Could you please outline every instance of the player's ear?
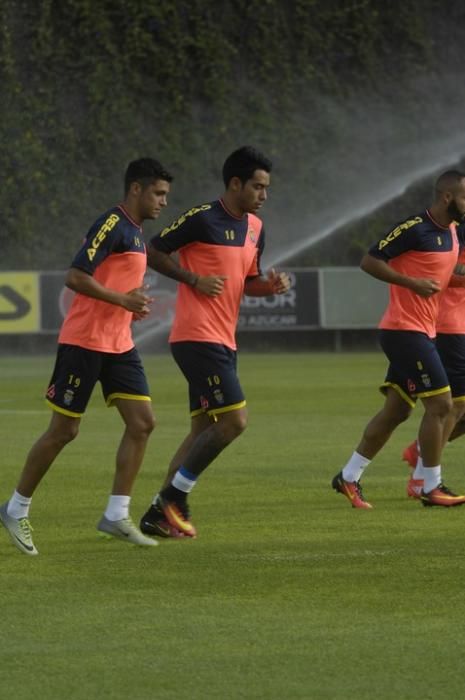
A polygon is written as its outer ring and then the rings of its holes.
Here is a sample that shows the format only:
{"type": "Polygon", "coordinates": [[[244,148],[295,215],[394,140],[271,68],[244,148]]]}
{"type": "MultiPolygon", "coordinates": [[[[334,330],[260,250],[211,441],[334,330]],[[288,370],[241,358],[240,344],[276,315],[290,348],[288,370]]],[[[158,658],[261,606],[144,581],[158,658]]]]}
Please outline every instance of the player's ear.
{"type": "Polygon", "coordinates": [[[130,184],[130,186],[129,193],[134,196],[138,197],[142,190],[142,186],[140,182],[135,181],[130,184]]]}
{"type": "Polygon", "coordinates": [[[233,192],[237,192],[241,189],[242,185],[242,183],[239,177],[235,176],[233,176],[230,181],[229,186],[229,187],[233,192]]]}
{"type": "Polygon", "coordinates": [[[452,200],[454,196],[452,192],[448,191],[445,191],[443,194],[444,200],[448,205],[452,200]]]}

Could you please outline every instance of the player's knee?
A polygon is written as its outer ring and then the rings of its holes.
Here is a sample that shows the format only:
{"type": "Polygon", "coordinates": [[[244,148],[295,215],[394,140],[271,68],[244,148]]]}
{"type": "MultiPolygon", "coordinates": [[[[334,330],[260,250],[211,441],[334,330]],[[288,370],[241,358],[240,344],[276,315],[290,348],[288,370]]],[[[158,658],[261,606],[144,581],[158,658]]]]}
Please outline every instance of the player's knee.
{"type": "Polygon", "coordinates": [[[406,421],[410,416],[412,412],[412,408],[406,404],[399,412],[397,416],[396,422],[396,426],[406,421]]]}
{"type": "Polygon", "coordinates": [[[245,415],[239,415],[236,424],[237,435],[239,435],[243,433],[247,427],[248,423],[247,416],[245,415]]]}
{"type": "Polygon", "coordinates": [[[397,428],[397,427],[407,420],[408,416],[404,414],[400,415],[400,413],[397,417],[392,417],[385,422],[385,432],[390,433],[394,432],[397,428]]]}
{"type": "Polygon", "coordinates": [[[138,421],[127,426],[128,431],[134,439],[139,440],[147,440],[153,431],[155,427],[155,420],[144,420],[138,421]]]}
{"type": "Polygon", "coordinates": [[[454,405],[450,395],[441,395],[434,397],[434,400],[430,400],[427,402],[425,402],[425,412],[432,416],[441,420],[445,419],[453,413],[454,409],[454,405]]]}
{"type": "Polygon", "coordinates": [[[381,419],[379,423],[382,427],[384,431],[391,432],[397,428],[397,426],[406,421],[409,417],[411,413],[411,408],[406,404],[405,406],[399,407],[399,409],[395,411],[384,410],[381,414],[381,419]]]}
{"type": "Polygon", "coordinates": [[[149,435],[153,432],[156,427],[156,416],[152,415],[146,419],[145,426],[145,432],[149,435]]]}
{"type": "Polygon", "coordinates": [[[72,423],[62,427],[59,431],[57,430],[52,431],[49,436],[52,441],[59,446],[63,447],[72,441],[78,436],[79,432],[79,423],[72,423]]]}
{"type": "Polygon", "coordinates": [[[225,422],[223,426],[223,434],[224,434],[226,443],[230,443],[238,437],[243,433],[247,426],[247,416],[243,414],[236,415],[231,415],[228,421],[225,422]]]}
{"type": "Polygon", "coordinates": [[[128,427],[134,435],[146,438],[152,433],[156,426],[156,421],[154,415],[145,415],[147,416],[142,416],[128,427]]]}

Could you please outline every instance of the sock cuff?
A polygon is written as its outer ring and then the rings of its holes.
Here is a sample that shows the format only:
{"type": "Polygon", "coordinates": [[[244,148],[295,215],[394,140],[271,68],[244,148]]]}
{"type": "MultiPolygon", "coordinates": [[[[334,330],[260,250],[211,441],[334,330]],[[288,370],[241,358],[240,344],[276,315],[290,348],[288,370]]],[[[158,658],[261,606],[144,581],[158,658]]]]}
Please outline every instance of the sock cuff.
{"type": "Polygon", "coordinates": [[[180,467],[176,473],[172,481],[172,486],[185,493],[189,493],[193,488],[196,484],[197,476],[191,473],[183,467],[180,467]]]}
{"type": "Polygon", "coordinates": [[[182,476],[190,481],[196,481],[198,477],[199,476],[191,472],[183,466],[180,466],[179,470],[178,468],[178,473],[182,475],[182,476]]]}
{"type": "Polygon", "coordinates": [[[16,500],[16,502],[22,505],[28,505],[32,502],[32,497],[28,497],[24,496],[17,491],[15,490],[12,497],[16,500]]]}
{"type": "Polygon", "coordinates": [[[371,461],[371,459],[365,457],[356,451],[354,451],[354,457],[359,461],[360,465],[364,467],[369,465],[371,461]]]}

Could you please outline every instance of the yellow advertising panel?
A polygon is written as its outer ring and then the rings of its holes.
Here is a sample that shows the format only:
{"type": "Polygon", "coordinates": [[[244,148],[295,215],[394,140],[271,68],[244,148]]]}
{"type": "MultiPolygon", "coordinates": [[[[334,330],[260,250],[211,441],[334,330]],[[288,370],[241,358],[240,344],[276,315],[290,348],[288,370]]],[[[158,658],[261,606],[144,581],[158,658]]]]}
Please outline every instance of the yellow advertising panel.
{"type": "Polygon", "coordinates": [[[31,333],[40,331],[39,284],[39,274],[35,272],[0,272],[0,333],[31,333]]]}

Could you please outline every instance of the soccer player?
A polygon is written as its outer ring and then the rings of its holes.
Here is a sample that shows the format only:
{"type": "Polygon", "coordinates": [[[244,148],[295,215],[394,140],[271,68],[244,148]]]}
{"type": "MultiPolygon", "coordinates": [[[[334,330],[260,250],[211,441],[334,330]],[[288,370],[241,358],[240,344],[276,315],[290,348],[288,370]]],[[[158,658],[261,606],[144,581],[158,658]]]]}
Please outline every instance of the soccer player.
{"type": "MultiPolygon", "coordinates": [[[[437,334],[436,339],[436,346],[450,383],[453,406],[455,425],[447,440],[452,441],[464,433],[463,417],[465,412],[465,292],[463,288],[465,284],[465,248],[461,248],[455,273],[462,273],[453,275],[450,286],[440,295],[438,318],[436,325],[437,334]]],[[[421,491],[424,485],[423,462],[416,440],[403,450],[403,458],[411,466],[413,470],[407,484],[407,495],[412,498],[421,498],[421,491]]]]}
{"type": "Polygon", "coordinates": [[[235,332],[242,294],[257,296],[282,294],[290,288],[287,274],[270,270],[266,276],[261,274],[260,259],[264,246],[264,227],[256,213],[266,201],[272,163],[254,148],[246,146],[232,152],[223,165],[224,194],[221,199],[192,208],[150,241],[147,263],[156,270],[178,281],[175,317],[169,340],[173,356],[188,383],[191,421],[190,431],[178,448],[170,463],[164,484],[140,522],[140,529],[148,535],[195,537],[196,531],[190,519],[187,497],[202,473],[225,448],[244,431],[247,423],[246,401],[237,375],[235,332]],[[179,250],[179,263],[171,255],[179,250]]]}
{"type": "Polygon", "coordinates": [[[390,301],[380,323],[380,343],[390,363],[382,390],[386,397],[384,407],[369,422],[356,449],[340,473],[333,478],[332,485],[336,491],[345,495],[353,507],[367,509],[373,507],[364,498],[360,484],[361,476],[370,462],[384,445],[396,427],[409,416],[418,398],[423,402],[424,411],[419,430],[419,439],[424,467],[424,482],[420,500],[426,506],[456,506],[465,502],[465,496],[455,495],[442,483],[440,454],[454,424],[454,414],[449,381],[434,342],[440,297],[439,292],[447,287],[457,263],[459,245],[455,221],[461,221],[465,213],[465,174],[457,171],[446,171],[436,181],[434,202],[429,209],[401,223],[370,249],[360,263],[363,270],[390,285],[390,301]]]}
{"type": "Polygon", "coordinates": [[[99,531],[135,544],[153,546],[156,541],[143,535],[129,517],[130,494],[145,451],[147,440],[155,425],[148,386],[143,367],[132,339],[131,324],[133,318],[142,318],[148,313],[150,300],[142,287],[147,257],[141,226],[144,219],[155,219],[166,205],[172,177],[157,160],[143,158],[130,163],[125,174],[125,197],[123,203],[112,208],[99,217],[90,229],[67,274],[66,285],[76,293],[59,335],[56,363],[46,395],[47,401],[53,412],[49,426],[30,451],[15,491],[9,501],[0,506],[0,519],[15,545],[24,553],[35,556],[38,552],[31,537],[29,510],[33,493],[53,462],[67,444],[77,436],[81,419],[96,383],[100,381],[106,404],[117,408],[126,427],[116,455],[116,467],[112,489],[105,512],[97,526],[99,531]]]}

